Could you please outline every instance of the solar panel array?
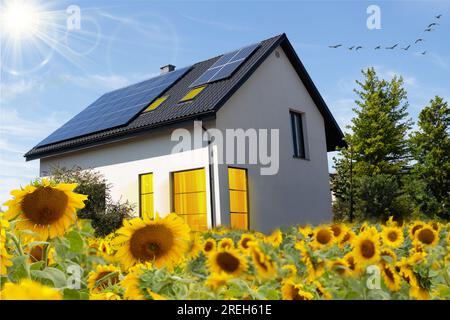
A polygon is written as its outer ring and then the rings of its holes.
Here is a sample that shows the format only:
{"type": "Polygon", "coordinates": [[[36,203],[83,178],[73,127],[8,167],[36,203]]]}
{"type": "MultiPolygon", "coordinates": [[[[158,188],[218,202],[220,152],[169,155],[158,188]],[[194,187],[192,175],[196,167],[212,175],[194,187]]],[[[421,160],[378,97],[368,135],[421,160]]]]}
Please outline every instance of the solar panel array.
{"type": "Polygon", "coordinates": [[[259,46],[259,44],[255,44],[248,46],[232,52],[223,55],[207,70],[195,81],[191,85],[190,87],[194,87],[220,80],[230,77],[239,67],[259,46]]]}
{"type": "Polygon", "coordinates": [[[38,144],[37,147],[46,145],[112,128],[124,125],[131,120],[147,106],[189,71],[191,67],[186,67],[150,79],[124,88],[113,91],[102,96],[58,129],[38,144]]]}

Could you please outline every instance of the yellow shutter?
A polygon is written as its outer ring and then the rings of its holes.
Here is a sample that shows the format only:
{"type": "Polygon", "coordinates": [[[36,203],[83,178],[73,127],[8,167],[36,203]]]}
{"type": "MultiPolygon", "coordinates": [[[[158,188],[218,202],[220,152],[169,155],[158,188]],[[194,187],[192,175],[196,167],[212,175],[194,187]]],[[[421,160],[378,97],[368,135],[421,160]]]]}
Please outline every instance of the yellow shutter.
{"type": "Polygon", "coordinates": [[[140,187],[140,215],[143,216],[147,216],[154,219],[154,209],[153,186],[153,176],[152,172],[147,174],[141,174],[139,179],[140,187]]]}
{"type": "Polygon", "coordinates": [[[233,168],[229,168],[228,171],[229,188],[229,192],[231,228],[236,229],[249,229],[248,222],[248,207],[247,172],[245,169],[233,168]]]}
{"type": "Polygon", "coordinates": [[[173,173],[173,194],[174,210],[179,216],[183,218],[193,231],[202,231],[207,229],[207,216],[206,193],[206,177],[204,168],[186,171],[178,172],[173,173]]]}

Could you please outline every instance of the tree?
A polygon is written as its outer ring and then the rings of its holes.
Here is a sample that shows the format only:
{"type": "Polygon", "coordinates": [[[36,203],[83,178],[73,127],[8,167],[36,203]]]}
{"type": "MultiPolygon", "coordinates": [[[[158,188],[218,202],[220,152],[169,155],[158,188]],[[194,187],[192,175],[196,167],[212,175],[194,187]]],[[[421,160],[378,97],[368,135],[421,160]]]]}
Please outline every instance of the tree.
{"type": "Polygon", "coordinates": [[[403,86],[403,78],[394,77],[391,81],[380,80],[372,67],[362,72],[365,78],[364,82],[356,81],[360,88],[359,90],[354,90],[359,99],[355,101],[358,107],[353,109],[356,114],[351,125],[355,164],[355,173],[363,175],[388,174],[397,175],[408,162],[408,148],[406,136],[408,131],[411,127],[412,122],[408,117],[407,109],[408,105],[406,92],[403,86]]]}
{"type": "Polygon", "coordinates": [[[422,182],[424,193],[418,204],[422,212],[431,216],[435,215],[448,220],[450,217],[450,109],[447,103],[441,97],[437,96],[419,113],[418,130],[413,132],[410,138],[410,145],[413,158],[416,162],[413,167],[412,171],[415,177],[422,182]]]}
{"type": "Polygon", "coordinates": [[[400,208],[399,203],[403,203],[402,174],[406,167],[410,158],[406,136],[412,123],[408,116],[407,110],[408,104],[402,78],[395,77],[390,81],[379,79],[374,69],[370,68],[362,71],[364,81],[356,81],[360,88],[354,90],[358,98],[355,102],[357,106],[353,109],[356,115],[348,128],[352,131],[345,136],[348,146],[340,150],[340,156],[335,165],[336,173],[332,185],[333,191],[336,197],[334,205],[335,218],[352,220],[353,216],[363,219],[383,219],[389,215],[403,215],[405,211],[400,208]]]}

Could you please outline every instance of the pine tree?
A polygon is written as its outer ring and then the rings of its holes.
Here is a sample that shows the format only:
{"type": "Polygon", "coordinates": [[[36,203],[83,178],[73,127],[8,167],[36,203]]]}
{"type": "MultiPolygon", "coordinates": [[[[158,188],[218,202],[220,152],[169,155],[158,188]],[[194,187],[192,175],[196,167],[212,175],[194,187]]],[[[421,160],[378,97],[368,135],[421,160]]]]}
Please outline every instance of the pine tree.
{"type": "Polygon", "coordinates": [[[356,81],[361,89],[355,91],[359,98],[356,102],[357,108],[353,109],[356,114],[351,126],[354,149],[355,169],[356,173],[367,175],[382,174],[397,175],[408,162],[408,152],[406,135],[411,126],[411,121],[408,117],[407,109],[408,105],[406,92],[403,86],[403,79],[395,77],[390,81],[379,80],[373,67],[361,72],[365,78],[364,82],[356,81]]]}
{"type": "Polygon", "coordinates": [[[411,149],[413,157],[416,162],[413,168],[413,173],[417,179],[421,181],[424,188],[424,195],[418,204],[422,212],[429,215],[436,215],[446,219],[450,219],[450,109],[447,102],[437,95],[434,99],[430,100],[430,105],[425,107],[420,113],[418,125],[419,129],[412,134],[410,140],[411,149]]]}
{"type": "Polygon", "coordinates": [[[335,217],[339,219],[352,218],[353,213],[351,208],[354,204],[355,210],[354,216],[361,219],[384,219],[390,215],[403,215],[409,208],[405,209],[403,205],[405,201],[402,190],[401,175],[409,160],[409,155],[406,135],[411,126],[411,121],[408,117],[407,109],[408,105],[406,92],[403,86],[402,78],[395,77],[389,81],[379,79],[374,69],[370,68],[362,71],[364,81],[357,81],[359,87],[355,92],[358,97],[354,111],[356,115],[349,127],[353,133],[346,135],[346,142],[351,141],[348,147],[340,150],[340,156],[335,166],[336,172],[332,186],[336,199],[334,206],[335,217]]]}

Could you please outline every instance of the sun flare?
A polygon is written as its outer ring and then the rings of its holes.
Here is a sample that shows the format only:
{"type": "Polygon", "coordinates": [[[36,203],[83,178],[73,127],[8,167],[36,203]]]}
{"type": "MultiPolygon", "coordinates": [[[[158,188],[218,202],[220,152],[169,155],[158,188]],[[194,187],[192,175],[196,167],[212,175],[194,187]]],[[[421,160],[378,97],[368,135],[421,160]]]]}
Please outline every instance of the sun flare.
{"type": "Polygon", "coordinates": [[[31,37],[37,34],[42,26],[42,13],[36,5],[31,2],[18,1],[8,1],[2,9],[0,16],[2,31],[6,36],[19,40],[31,37]]]}

